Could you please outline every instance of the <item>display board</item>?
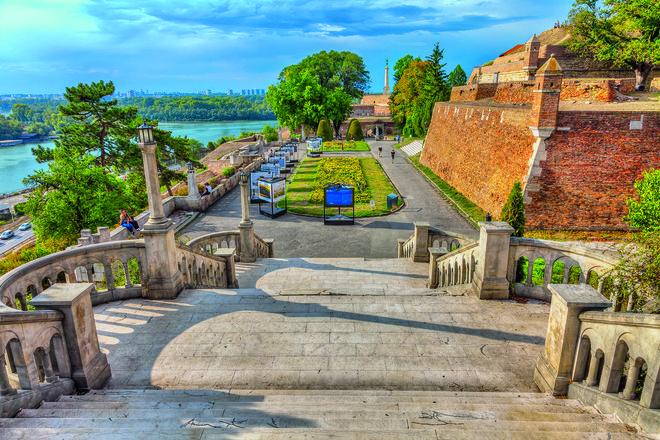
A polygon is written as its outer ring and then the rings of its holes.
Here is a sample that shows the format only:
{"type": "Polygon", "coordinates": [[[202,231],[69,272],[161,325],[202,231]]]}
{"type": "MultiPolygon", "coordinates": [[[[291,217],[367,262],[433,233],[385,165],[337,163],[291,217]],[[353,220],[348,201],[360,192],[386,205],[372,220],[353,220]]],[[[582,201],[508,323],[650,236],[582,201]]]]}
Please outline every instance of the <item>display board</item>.
{"type": "Polygon", "coordinates": [[[275,218],[287,212],[286,201],[286,180],[282,177],[273,178],[265,177],[258,178],[258,195],[260,202],[260,213],[269,217],[275,218]],[[278,207],[278,203],[284,199],[284,208],[278,207]]]}
{"type": "Polygon", "coordinates": [[[286,161],[284,157],[278,156],[274,156],[269,158],[268,162],[270,163],[268,164],[275,164],[280,168],[284,168],[286,165],[286,161]]]}
{"type": "Polygon", "coordinates": [[[353,206],[353,195],[354,193],[353,188],[345,186],[333,186],[325,189],[325,202],[327,206],[353,206]]]}
{"type": "Polygon", "coordinates": [[[261,171],[264,172],[270,173],[270,177],[280,177],[280,168],[279,164],[276,164],[270,163],[268,164],[262,164],[261,167],[261,171]]]}
{"type": "Polygon", "coordinates": [[[324,188],[324,224],[329,225],[329,224],[340,225],[354,224],[355,213],[354,194],[354,188],[348,185],[341,183],[334,183],[324,188]],[[341,213],[341,207],[347,207],[352,208],[352,217],[349,217],[341,213]],[[326,208],[337,208],[337,214],[329,217],[326,214],[326,208]]]}
{"type": "Polygon", "coordinates": [[[311,138],[307,140],[308,148],[308,150],[313,151],[320,150],[322,147],[322,138],[311,138]]]}

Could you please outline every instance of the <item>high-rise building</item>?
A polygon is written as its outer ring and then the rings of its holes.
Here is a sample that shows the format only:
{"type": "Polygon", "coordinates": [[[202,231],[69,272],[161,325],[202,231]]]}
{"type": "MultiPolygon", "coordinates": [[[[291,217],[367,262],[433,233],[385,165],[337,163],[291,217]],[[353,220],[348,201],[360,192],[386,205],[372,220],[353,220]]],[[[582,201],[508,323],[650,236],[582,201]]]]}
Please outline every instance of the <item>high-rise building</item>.
{"type": "Polygon", "coordinates": [[[245,96],[247,93],[246,94],[246,89],[242,89],[241,94],[241,95],[245,96]]]}
{"type": "Polygon", "coordinates": [[[233,90],[231,89],[227,89],[227,95],[229,96],[233,95],[233,90]]]}

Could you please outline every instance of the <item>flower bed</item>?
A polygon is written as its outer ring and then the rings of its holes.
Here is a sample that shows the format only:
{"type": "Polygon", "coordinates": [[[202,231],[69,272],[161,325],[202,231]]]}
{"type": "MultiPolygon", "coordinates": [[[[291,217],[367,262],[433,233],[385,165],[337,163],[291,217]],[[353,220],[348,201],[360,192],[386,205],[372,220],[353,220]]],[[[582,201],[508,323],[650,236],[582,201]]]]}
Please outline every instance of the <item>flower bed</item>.
{"type": "Polygon", "coordinates": [[[367,185],[359,160],[356,158],[338,157],[340,158],[325,158],[320,160],[317,171],[316,178],[312,186],[312,191],[308,200],[313,203],[323,203],[325,186],[335,182],[342,182],[355,188],[355,203],[364,203],[369,202],[371,196],[368,190],[367,185]]]}

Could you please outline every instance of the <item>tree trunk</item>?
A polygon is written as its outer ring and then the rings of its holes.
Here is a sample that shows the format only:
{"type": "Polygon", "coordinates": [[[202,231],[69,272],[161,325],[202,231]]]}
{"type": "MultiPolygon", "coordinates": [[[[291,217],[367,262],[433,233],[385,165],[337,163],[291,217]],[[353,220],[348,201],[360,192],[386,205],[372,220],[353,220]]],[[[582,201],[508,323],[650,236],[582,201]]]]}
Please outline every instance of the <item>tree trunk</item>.
{"type": "Polygon", "coordinates": [[[647,80],[648,76],[652,70],[655,65],[647,63],[641,61],[637,66],[635,70],[636,78],[636,85],[645,84],[647,80]]]}
{"type": "Polygon", "coordinates": [[[170,183],[166,183],[165,185],[169,196],[172,197],[173,197],[173,193],[169,184],[170,183]]]}

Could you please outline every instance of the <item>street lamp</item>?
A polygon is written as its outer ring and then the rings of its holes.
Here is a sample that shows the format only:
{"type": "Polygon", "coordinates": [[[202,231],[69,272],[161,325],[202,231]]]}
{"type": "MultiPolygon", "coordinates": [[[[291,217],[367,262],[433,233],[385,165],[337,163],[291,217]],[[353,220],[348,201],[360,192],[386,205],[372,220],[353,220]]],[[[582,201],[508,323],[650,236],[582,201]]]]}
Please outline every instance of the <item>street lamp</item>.
{"type": "Polygon", "coordinates": [[[246,184],[248,183],[248,174],[245,173],[245,171],[241,171],[239,178],[240,183],[245,185],[246,184]]]}
{"type": "Polygon", "coordinates": [[[154,142],[153,131],[152,127],[145,123],[137,128],[138,132],[138,139],[139,143],[147,144],[154,142]]]}

